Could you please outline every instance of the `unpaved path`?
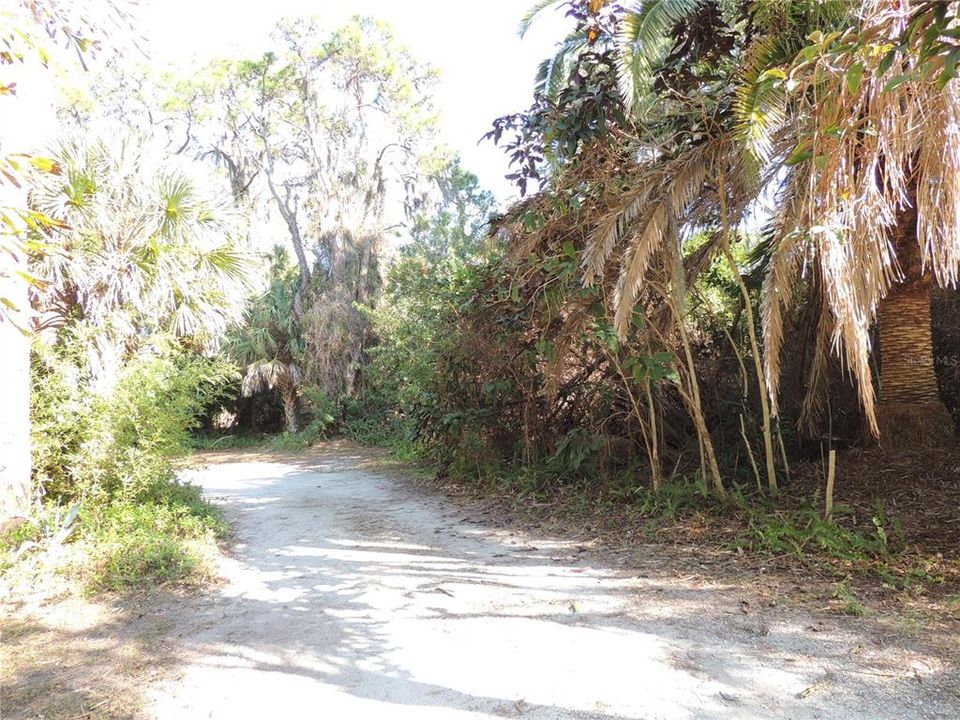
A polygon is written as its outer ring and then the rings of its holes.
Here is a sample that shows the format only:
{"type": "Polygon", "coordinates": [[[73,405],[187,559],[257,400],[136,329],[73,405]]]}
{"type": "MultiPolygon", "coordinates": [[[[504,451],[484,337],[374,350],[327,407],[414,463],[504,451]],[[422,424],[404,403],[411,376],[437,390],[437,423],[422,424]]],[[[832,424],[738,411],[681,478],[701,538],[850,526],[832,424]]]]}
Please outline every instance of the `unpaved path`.
{"type": "Polygon", "coordinates": [[[212,465],[191,475],[214,500],[223,504],[236,529],[236,547],[221,569],[228,582],[212,595],[181,606],[175,632],[185,667],[179,677],[151,689],[147,711],[162,720],[304,718],[344,719],[619,718],[865,718],[960,718],[960,682],[944,659],[868,622],[770,607],[744,614],[737,588],[718,583],[695,585],[674,574],[615,571],[577,546],[528,537],[464,520],[464,511],[397,478],[358,469],[358,456],[346,454],[307,461],[262,460],[212,465]]]}

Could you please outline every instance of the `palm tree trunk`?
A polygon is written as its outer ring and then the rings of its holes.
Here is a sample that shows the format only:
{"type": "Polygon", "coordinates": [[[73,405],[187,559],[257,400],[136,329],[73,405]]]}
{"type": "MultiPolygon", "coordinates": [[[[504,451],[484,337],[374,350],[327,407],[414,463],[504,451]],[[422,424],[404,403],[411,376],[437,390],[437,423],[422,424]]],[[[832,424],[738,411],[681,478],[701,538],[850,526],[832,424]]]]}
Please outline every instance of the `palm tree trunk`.
{"type": "Polygon", "coordinates": [[[299,431],[296,389],[289,383],[284,383],[277,386],[281,396],[284,413],[285,431],[294,433],[299,431]]]}
{"type": "Polygon", "coordinates": [[[945,446],[953,440],[954,434],[951,416],[939,397],[934,361],[931,315],[931,280],[929,272],[924,272],[917,236],[917,215],[914,209],[901,211],[894,240],[903,280],[892,287],[878,308],[878,322],[881,360],[877,417],[881,446],[889,449],[945,446]]]}

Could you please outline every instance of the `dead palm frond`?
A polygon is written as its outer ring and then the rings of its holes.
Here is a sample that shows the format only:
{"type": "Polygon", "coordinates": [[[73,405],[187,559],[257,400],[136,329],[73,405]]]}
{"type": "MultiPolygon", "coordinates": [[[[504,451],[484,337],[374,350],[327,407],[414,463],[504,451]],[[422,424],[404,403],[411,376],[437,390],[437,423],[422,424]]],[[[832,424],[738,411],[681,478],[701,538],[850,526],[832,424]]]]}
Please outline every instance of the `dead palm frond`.
{"type": "MultiPolygon", "coordinates": [[[[903,276],[892,239],[899,215],[915,205],[918,216],[917,235],[925,267],[941,284],[955,285],[960,267],[960,160],[957,123],[959,98],[954,84],[943,85],[926,77],[914,51],[888,51],[898,45],[911,18],[912,3],[895,4],[872,0],[861,5],[847,34],[824,37],[788,69],[796,88],[790,95],[798,142],[793,154],[810,168],[803,187],[796,189],[801,203],[794,227],[785,227],[785,241],[790,244],[797,233],[809,240],[811,257],[818,265],[827,307],[833,319],[830,341],[857,382],[860,401],[869,424],[876,431],[874,391],[870,365],[870,330],[877,317],[878,305],[903,276]]],[[[773,276],[766,292],[787,293],[788,273],[779,279],[773,276]]],[[[776,328],[767,334],[775,341],[776,328]]]]}
{"type": "Polygon", "coordinates": [[[716,145],[706,144],[681,157],[641,166],[630,178],[630,182],[637,190],[629,192],[599,220],[584,249],[584,285],[594,282],[617,247],[626,241],[626,248],[622,255],[620,276],[614,296],[616,330],[623,336],[628,328],[633,309],[645,280],[646,272],[652,258],[666,242],[679,242],[679,237],[668,237],[668,227],[679,228],[688,217],[690,206],[702,188],[715,159],[716,145]]]}
{"type": "Polygon", "coordinates": [[[764,353],[764,375],[771,402],[771,409],[774,416],[778,415],[778,402],[781,367],[781,354],[784,337],[785,317],[793,305],[800,283],[805,254],[805,234],[798,229],[802,224],[799,216],[801,202],[797,190],[803,181],[803,175],[798,171],[790,174],[778,198],[780,210],[768,232],[769,257],[765,260],[766,271],[762,281],[760,308],[764,353]]]}
{"type": "Polygon", "coordinates": [[[255,394],[287,385],[299,387],[303,380],[303,373],[299,366],[293,362],[286,363],[276,359],[258,360],[247,366],[242,382],[242,392],[245,398],[255,394]]]}
{"type": "MultiPolygon", "coordinates": [[[[776,237],[763,289],[765,378],[776,409],[783,319],[810,263],[816,263],[829,321],[829,344],[855,379],[867,421],[876,431],[873,382],[870,370],[870,333],[880,303],[903,275],[891,237],[899,215],[915,205],[918,215],[918,239],[924,266],[942,285],[954,286],[960,278],[960,101],[956,85],[926,71],[916,37],[902,45],[916,4],[872,1],[859,3],[797,4],[790,18],[771,4],[756,3],[754,36],[746,38],[735,76],[732,122],[709,122],[714,137],[700,143],[723,145],[703,172],[679,161],[667,169],[656,159],[643,182],[632,184],[618,217],[605,217],[585,256],[586,279],[597,277],[627,225],[634,234],[622,266],[618,330],[629,316],[652,256],[664,242],[663,229],[667,216],[689,225],[697,208],[703,217],[711,204],[709,184],[718,170],[732,180],[729,204],[734,223],[772,187],[786,183],[776,237]],[[667,205],[663,188],[694,191],[696,199],[667,205]]],[[[663,38],[649,36],[649,28],[672,29],[686,13],[695,13],[698,3],[640,3],[623,19],[623,47],[636,51],[621,73],[634,79],[624,85],[624,103],[635,109],[658,98],[648,85],[663,51],[663,38]],[[638,98],[646,87],[647,101],[638,98]]]]}

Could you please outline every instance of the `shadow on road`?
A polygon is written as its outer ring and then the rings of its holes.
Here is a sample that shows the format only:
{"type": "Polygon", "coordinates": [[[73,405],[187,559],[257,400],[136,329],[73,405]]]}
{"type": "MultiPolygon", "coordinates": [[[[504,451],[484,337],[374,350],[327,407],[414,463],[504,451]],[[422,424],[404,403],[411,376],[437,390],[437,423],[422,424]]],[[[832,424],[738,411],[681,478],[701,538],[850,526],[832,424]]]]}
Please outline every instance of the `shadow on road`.
{"type": "Polygon", "coordinates": [[[162,594],[95,624],[79,636],[58,638],[70,653],[54,653],[56,665],[44,664],[42,647],[57,648],[57,631],[41,622],[6,627],[4,642],[38,647],[36,666],[4,678],[2,718],[32,718],[37,693],[61,693],[63,713],[52,717],[158,717],[166,720],[323,717],[328,718],[442,719],[514,717],[558,720],[568,718],[871,718],[960,718],[960,687],[954,665],[901,634],[886,633],[868,622],[744,605],[742,593],[734,584],[694,582],[669,570],[670,562],[653,562],[643,576],[614,569],[576,545],[502,530],[464,518],[466,511],[391,478],[359,470],[370,457],[341,447],[335,453],[294,460],[275,456],[226,459],[191,475],[224,508],[235,527],[235,546],[222,564],[227,583],[207,594],[190,598],[162,594]]]}

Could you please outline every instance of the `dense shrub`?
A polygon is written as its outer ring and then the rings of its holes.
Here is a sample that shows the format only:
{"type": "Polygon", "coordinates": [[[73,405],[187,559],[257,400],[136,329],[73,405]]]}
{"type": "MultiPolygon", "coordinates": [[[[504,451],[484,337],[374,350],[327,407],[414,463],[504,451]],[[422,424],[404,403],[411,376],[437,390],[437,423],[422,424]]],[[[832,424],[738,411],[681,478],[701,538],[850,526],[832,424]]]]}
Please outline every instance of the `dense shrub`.
{"type": "Polygon", "coordinates": [[[189,448],[190,435],[205,407],[216,399],[224,382],[236,371],[227,364],[182,351],[162,343],[130,360],[118,373],[112,389],[95,388],[95,380],[77,344],[69,340],[54,347],[36,344],[33,361],[33,420],[34,474],[38,492],[50,501],[84,500],[99,505],[115,499],[138,501],[162,492],[173,476],[173,460],[189,448]]]}
{"type": "MultiPolygon", "coordinates": [[[[160,339],[127,361],[107,383],[92,370],[81,338],[65,332],[56,345],[35,344],[33,362],[33,441],[35,491],[43,502],[37,518],[59,515],[57,508],[78,507],[78,531],[70,535],[90,547],[83,567],[78,570],[92,588],[116,590],[150,586],[161,582],[199,580],[210,572],[198,548],[210,544],[223,528],[222,521],[196,488],[181,484],[176,478],[176,459],[189,449],[191,429],[196,427],[206,407],[217,401],[223,388],[236,372],[229,364],[180,349],[175,342],[160,339]]],[[[48,543],[54,540],[53,534],[45,533],[48,543]]]]}
{"type": "Polygon", "coordinates": [[[445,453],[433,432],[429,417],[437,411],[438,396],[446,382],[441,363],[462,340],[459,328],[463,314],[468,312],[479,283],[496,265],[501,253],[497,242],[488,237],[488,222],[493,206],[493,197],[480,189],[477,178],[453,164],[445,180],[447,199],[422,213],[413,224],[411,241],[402,247],[386,275],[386,284],[375,307],[359,306],[368,318],[374,340],[366,348],[355,395],[337,400],[342,433],[363,443],[388,445],[408,459],[422,453],[437,459],[445,453]]]}
{"type": "Polygon", "coordinates": [[[435,410],[438,393],[445,380],[438,372],[438,363],[460,339],[455,329],[464,304],[470,299],[479,275],[476,265],[451,258],[432,264],[411,253],[391,269],[384,301],[378,308],[369,312],[378,340],[368,351],[368,362],[362,370],[360,391],[356,397],[341,400],[344,434],[365,443],[408,446],[419,443],[424,451],[434,446],[427,434],[429,430],[427,419],[435,410]]]}
{"type": "Polygon", "coordinates": [[[194,583],[208,578],[213,571],[205,550],[225,529],[220,514],[203,501],[198,488],[170,482],[148,502],[135,503],[125,501],[94,509],[85,531],[92,547],[89,560],[80,571],[92,589],[118,591],[156,586],[167,582],[194,583]]]}

